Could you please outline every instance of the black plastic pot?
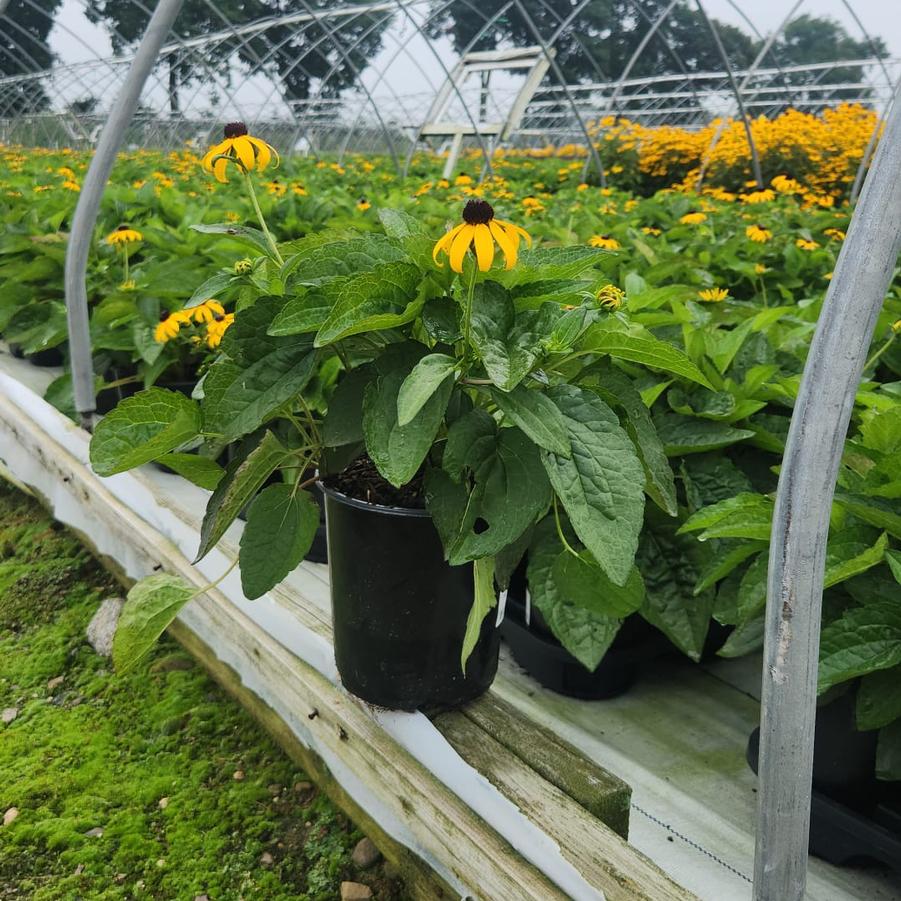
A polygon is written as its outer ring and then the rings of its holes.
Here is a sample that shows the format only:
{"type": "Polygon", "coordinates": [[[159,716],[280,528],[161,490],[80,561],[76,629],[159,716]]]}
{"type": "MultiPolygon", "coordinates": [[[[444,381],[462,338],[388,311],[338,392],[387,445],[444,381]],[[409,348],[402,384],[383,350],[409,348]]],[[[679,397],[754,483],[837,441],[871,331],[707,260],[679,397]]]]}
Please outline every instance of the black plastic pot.
{"type": "Polygon", "coordinates": [[[493,615],[486,617],[464,675],[459,662],[467,618],[473,601],[472,566],[451,567],[444,559],[440,538],[426,510],[372,505],[324,486],[336,662],[345,688],[365,701],[386,708],[404,710],[435,710],[459,706],[487,691],[496,674],[500,638],[493,615]]]}
{"type": "MultiPolygon", "coordinates": [[[[879,782],[875,776],[877,731],[860,732],[855,729],[854,714],[856,692],[848,691],[833,701],[818,708],[814,745],[813,790],[809,845],[811,853],[837,865],[876,860],[901,872],[901,787],[896,783],[879,782]]],[[[757,774],[759,749],[759,728],[753,731],[748,742],[747,757],[751,769],[757,774]]]]}
{"type": "Polygon", "coordinates": [[[311,562],[324,564],[328,562],[327,537],[325,515],[325,501],[321,488],[317,482],[308,489],[320,507],[320,523],[317,529],[310,549],[304,558],[311,562]]]}
{"type": "Polygon", "coordinates": [[[626,619],[609,650],[594,671],[590,671],[562,646],[553,635],[536,608],[532,607],[529,626],[525,621],[525,604],[515,593],[512,585],[501,630],[502,636],[509,646],[517,663],[543,686],[560,694],[586,700],[601,700],[619,696],[629,689],[645,666],[659,655],[662,645],[660,633],[637,615],[626,619]]]}
{"type": "Polygon", "coordinates": [[[25,359],[34,365],[40,367],[55,367],[62,366],[65,359],[61,348],[57,347],[52,347],[30,353],[25,353],[19,344],[9,344],[10,353],[15,357],[21,359],[25,359]]]}

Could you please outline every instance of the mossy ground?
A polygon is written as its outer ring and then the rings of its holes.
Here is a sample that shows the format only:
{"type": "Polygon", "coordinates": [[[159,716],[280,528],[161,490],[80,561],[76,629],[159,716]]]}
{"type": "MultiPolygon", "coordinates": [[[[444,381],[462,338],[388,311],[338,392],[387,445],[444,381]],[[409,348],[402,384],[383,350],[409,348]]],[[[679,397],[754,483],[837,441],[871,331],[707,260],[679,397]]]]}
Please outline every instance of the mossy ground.
{"type": "Polygon", "coordinates": [[[19,708],[15,721],[0,727],[0,817],[9,807],[19,808],[18,818],[0,829],[0,899],[191,899],[204,894],[211,900],[338,899],[341,879],[368,883],[378,899],[402,899],[404,889],[378,866],[361,874],[354,869],[349,854],[362,835],[309,782],[269,739],[259,726],[168,638],[163,640],[148,661],[122,677],[84,641],[85,629],[100,600],[121,590],[73,536],[53,522],[33,501],[0,481],[0,708],[19,708]]]}

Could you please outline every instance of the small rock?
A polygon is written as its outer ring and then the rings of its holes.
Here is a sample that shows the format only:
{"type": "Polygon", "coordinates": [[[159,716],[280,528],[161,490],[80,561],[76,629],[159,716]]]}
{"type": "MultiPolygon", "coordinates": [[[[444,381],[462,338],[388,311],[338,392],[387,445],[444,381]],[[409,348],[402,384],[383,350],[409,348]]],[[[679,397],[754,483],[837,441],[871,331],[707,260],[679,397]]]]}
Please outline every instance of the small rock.
{"type": "Polygon", "coordinates": [[[100,827],[94,827],[83,834],[89,837],[102,837],[105,831],[100,827]]]}
{"type": "Polygon", "coordinates": [[[270,794],[274,797],[279,795],[282,791],[282,785],[275,783],[268,785],[268,790],[270,794]]]}
{"type": "Polygon", "coordinates": [[[368,885],[355,882],[343,881],[340,887],[340,895],[341,901],[366,901],[372,897],[372,892],[368,885]]]}
{"type": "Polygon", "coordinates": [[[64,680],[64,676],[57,676],[48,680],[47,685],[47,689],[52,692],[57,688],[63,684],[64,680]]]}
{"type": "Polygon", "coordinates": [[[380,859],[381,854],[376,846],[368,837],[364,837],[356,845],[352,853],[352,861],[357,868],[366,869],[374,865],[380,859]]]}
{"type": "Polygon", "coordinates": [[[161,809],[166,809],[169,804],[169,797],[162,797],[158,802],[158,807],[161,809]]]}
{"type": "Polygon", "coordinates": [[[10,824],[19,816],[19,811],[17,807],[12,807],[7,809],[3,817],[3,826],[6,826],[10,824]]]}
{"type": "Polygon", "coordinates": [[[159,868],[164,868],[166,864],[166,863],[165,859],[161,858],[159,858],[156,862],[156,866],[159,868]]]}
{"type": "Polygon", "coordinates": [[[201,895],[196,895],[193,900],[194,901],[210,901],[208,895],[204,894],[199,894],[201,895]]]}
{"type": "Polygon", "coordinates": [[[236,770],[233,774],[233,779],[236,781],[243,781],[245,778],[245,774],[243,770],[236,770]]]}
{"type": "Polygon", "coordinates": [[[84,872],[85,866],[84,864],[78,864],[74,872],[76,876],[80,875],[84,872]]]}
{"type": "Polygon", "coordinates": [[[299,781],[294,784],[293,788],[295,792],[300,793],[304,793],[309,791],[313,788],[313,784],[308,781],[299,781]]]}
{"type": "Polygon", "coordinates": [[[0,714],[0,718],[4,724],[8,724],[14,721],[18,715],[18,708],[11,707],[3,709],[2,714],[0,714]]]}
{"type": "Polygon", "coordinates": [[[114,878],[114,881],[119,884],[123,884],[127,878],[127,874],[123,873],[117,873],[114,878]]]}
{"type": "Polygon", "coordinates": [[[87,627],[86,634],[88,642],[99,656],[111,657],[113,640],[124,601],[120,598],[113,597],[103,600],[87,627]]]}
{"type": "Polygon", "coordinates": [[[268,852],[263,852],[260,858],[260,864],[265,867],[270,867],[274,864],[274,859],[272,855],[268,852]]]}

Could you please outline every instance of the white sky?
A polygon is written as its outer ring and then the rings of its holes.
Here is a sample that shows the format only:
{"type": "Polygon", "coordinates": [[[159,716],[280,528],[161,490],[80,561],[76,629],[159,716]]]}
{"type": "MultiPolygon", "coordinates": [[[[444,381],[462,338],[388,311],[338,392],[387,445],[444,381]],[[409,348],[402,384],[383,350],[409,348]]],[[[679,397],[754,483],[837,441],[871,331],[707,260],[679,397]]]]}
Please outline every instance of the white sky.
{"type": "MultiPolygon", "coordinates": [[[[443,79],[443,71],[432,50],[417,38],[407,22],[399,41],[388,40],[375,62],[383,65],[392,60],[385,80],[380,82],[371,70],[365,78],[376,96],[383,95],[389,86],[403,97],[411,95],[410,107],[418,109],[432,92],[429,82],[437,86],[443,79]]],[[[64,0],[49,41],[62,63],[83,62],[111,55],[111,49],[105,28],[89,24],[84,15],[84,0],[64,0]]],[[[760,33],[766,34],[779,25],[793,5],[793,0],[703,0],[710,15],[750,31],[749,27],[735,7],[739,5],[760,33]]],[[[872,35],[884,39],[892,56],[901,56],[901,0],[850,0],[863,25],[872,35]]],[[[107,68],[103,67],[90,74],[83,74],[63,85],[61,79],[58,89],[66,100],[82,97],[89,93],[108,98],[110,91],[107,68]]],[[[248,112],[247,119],[253,119],[252,110],[259,110],[278,101],[277,95],[273,99],[271,82],[261,78],[243,84],[235,98],[243,113],[248,112]]],[[[853,37],[861,38],[861,30],[851,16],[843,0],[804,0],[797,12],[830,17],[841,21],[853,37]]],[[[149,103],[163,106],[165,95],[160,87],[151,85],[148,91],[149,103]]],[[[210,107],[209,96],[191,89],[194,110],[210,107]]],[[[453,63],[453,54],[443,41],[437,50],[447,66],[453,63]]],[[[398,115],[400,110],[392,109],[386,116],[398,115]]]]}

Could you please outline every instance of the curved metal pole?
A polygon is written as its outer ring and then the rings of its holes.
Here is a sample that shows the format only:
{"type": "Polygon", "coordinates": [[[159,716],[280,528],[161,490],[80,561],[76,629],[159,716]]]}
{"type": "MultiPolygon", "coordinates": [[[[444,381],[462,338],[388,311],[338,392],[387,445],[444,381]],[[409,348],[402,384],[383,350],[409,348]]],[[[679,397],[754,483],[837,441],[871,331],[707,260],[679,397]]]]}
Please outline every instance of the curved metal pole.
{"type": "Polygon", "coordinates": [[[837,262],[806,363],[790,427],[778,487],[770,548],[762,697],[754,893],[755,901],[800,901],[805,893],[820,627],[827,536],[835,484],[854,401],[877,319],[901,248],[901,103],[896,102],[837,262]]]}
{"type": "Polygon", "coordinates": [[[90,338],[86,282],[86,268],[94,227],[105,187],[126,129],[138,105],[144,84],[156,62],[158,54],[181,8],[183,0],[159,0],[142,39],[122,88],[113,105],[97,144],[96,152],[84,179],[73,218],[65,262],[65,285],[70,357],[75,408],[85,421],[95,409],[94,377],[90,338]]]}
{"type": "Polygon", "coordinates": [[[589,133],[567,84],[563,73],[531,17],[522,4],[520,0],[514,0],[515,5],[541,47],[544,54],[560,83],[561,89],[578,121],[580,129],[586,142],[590,156],[594,163],[599,175],[601,185],[606,188],[606,176],[596,147],[589,133]]]}
{"type": "Polygon", "coordinates": [[[758,188],[762,190],[764,186],[759,157],[753,137],[751,126],[742,100],[740,91],[732,71],[731,65],[722,42],[717,28],[706,12],[701,0],[696,0],[696,6],[707,25],[713,38],[727,74],[729,82],[735,97],[745,130],[751,156],[752,168],[758,188]]]}

